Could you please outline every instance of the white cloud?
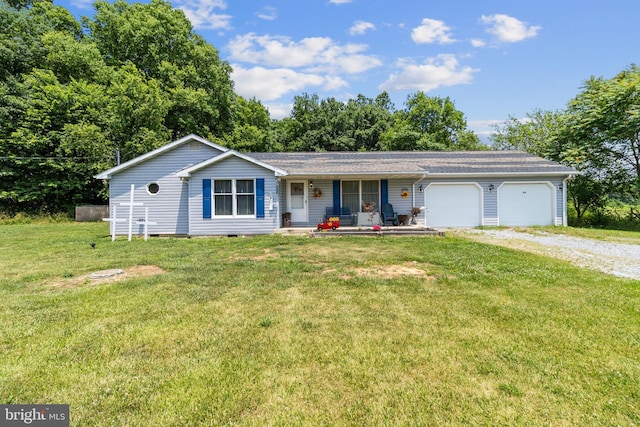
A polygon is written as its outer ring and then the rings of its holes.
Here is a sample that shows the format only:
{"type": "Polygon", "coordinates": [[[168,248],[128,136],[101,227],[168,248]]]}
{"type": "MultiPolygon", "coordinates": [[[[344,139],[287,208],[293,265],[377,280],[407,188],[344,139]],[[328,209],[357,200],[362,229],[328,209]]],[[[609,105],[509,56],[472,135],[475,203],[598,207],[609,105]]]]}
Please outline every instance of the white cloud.
{"type": "Polygon", "coordinates": [[[215,11],[219,9],[222,10],[226,9],[227,5],[225,0],[177,0],[175,3],[185,14],[192,24],[197,29],[227,29],[231,28],[230,21],[232,17],[230,15],[220,14],[215,11]]]}
{"type": "Polygon", "coordinates": [[[471,42],[472,46],[475,47],[484,47],[486,44],[487,43],[483,40],[479,39],[472,39],[471,42]]]}
{"type": "Polygon", "coordinates": [[[462,67],[455,56],[450,54],[441,54],[434,58],[430,58],[423,64],[417,65],[409,61],[401,60],[398,65],[403,69],[398,73],[395,73],[389,76],[388,80],[380,85],[378,89],[391,91],[398,90],[419,90],[427,92],[440,87],[448,87],[463,84],[470,84],[473,80],[473,73],[479,71],[468,66],[462,67]]]}
{"type": "Polygon", "coordinates": [[[269,69],[262,67],[255,67],[247,69],[235,64],[233,66],[232,78],[235,83],[235,91],[240,95],[246,98],[256,97],[262,101],[276,100],[288,93],[293,92],[298,92],[309,86],[315,86],[333,89],[348,85],[338,77],[328,77],[317,74],[297,72],[293,70],[284,68],[269,69]]]}
{"type": "Polygon", "coordinates": [[[290,103],[286,104],[278,104],[262,103],[269,112],[270,119],[277,119],[279,120],[290,116],[292,108],[293,108],[293,104],[290,103]]]}
{"type": "Polygon", "coordinates": [[[413,41],[420,44],[427,44],[434,43],[445,44],[455,42],[450,33],[451,29],[442,21],[426,18],[424,18],[421,25],[413,29],[411,35],[413,41]]]}
{"type": "Polygon", "coordinates": [[[94,2],[94,0],[72,0],[71,3],[74,6],[80,9],[91,9],[94,2]]]}
{"type": "Polygon", "coordinates": [[[513,43],[525,40],[536,36],[542,27],[538,26],[531,26],[526,23],[508,15],[500,14],[496,14],[488,16],[483,15],[480,19],[480,22],[487,26],[487,32],[497,37],[498,40],[502,42],[513,43]]]}
{"type": "Polygon", "coordinates": [[[351,0],[329,0],[330,3],[337,4],[345,4],[350,3],[353,1],[351,0]]]}
{"type": "Polygon", "coordinates": [[[468,128],[473,131],[484,141],[488,141],[490,137],[495,131],[495,126],[498,125],[498,126],[504,123],[504,120],[494,119],[489,119],[487,120],[474,120],[467,122],[468,128]]]}
{"type": "Polygon", "coordinates": [[[329,91],[335,91],[343,88],[348,87],[348,83],[340,77],[336,76],[325,76],[325,82],[323,85],[323,89],[329,91]]]}
{"type": "Polygon", "coordinates": [[[277,12],[275,8],[270,6],[264,6],[262,10],[256,13],[257,17],[264,20],[271,21],[275,20],[277,17],[277,12]]]}
{"type": "Polygon", "coordinates": [[[230,56],[233,61],[262,65],[271,67],[304,68],[308,71],[314,72],[339,73],[343,72],[351,74],[360,73],[381,65],[381,61],[376,57],[362,54],[369,47],[362,44],[353,44],[339,45],[329,38],[325,37],[318,37],[306,38],[296,42],[285,36],[258,36],[253,33],[235,37],[227,46],[230,52],[230,56]]]}
{"type": "Polygon", "coordinates": [[[365,34],[368,30],[375,30],[376,28],[374,24],[369,22],[363,21],[356,21],[349,31],[351,35],[361,35],[365,34]]]}

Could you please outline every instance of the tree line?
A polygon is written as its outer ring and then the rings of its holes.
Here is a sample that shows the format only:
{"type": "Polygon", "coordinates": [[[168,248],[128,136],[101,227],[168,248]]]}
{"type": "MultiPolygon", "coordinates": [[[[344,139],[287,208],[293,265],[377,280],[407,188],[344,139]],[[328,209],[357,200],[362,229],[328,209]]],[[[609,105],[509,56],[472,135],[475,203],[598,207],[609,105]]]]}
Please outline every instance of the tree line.
{"type": "Polygon", "coordinates": [[[591,77],[563,111],[533,111],[524,119],[509,117],[492,135],[493,145],[487,148],[467,126],[466,119],[450,98],[431,97],[420,91],[409,95],[402,107],[396,108],[385,91],[372,98],[360,95],[345,102],[304,93],[294,97],[290,117],[274,121],[260,100],[243,98],[234,92],[231,65],[220,59],[217,49],[195,33],[184,13],[163,0],[152,0],[147,4],[99,0],[94,3],[94,16],[76,20],[66,8],[53,5],[52,0],[0,0],[0,213],[31,212],[70,212],[76,204],[106,202],[106,186],[92,176],[115,165],[118,157],[124,162],[192,132],[225,146],[245,152],[278,151],[443,150],[519,149],[575,167],[581,172],[569,185],[569,194],[579,219],[588,211],[600,210],[611,197],[637,203],[640,198],[640,69],[633,64],[611,79],[591,77]]]}
{"type": "Polygon", "coordinates": [[[243,151],[282,151],[474,149],[485,148],[467,127],[464,117],[449,98],[433,98],[419,92],[410,96],[404,109],[396,110],[385,92],[372,99],[361,95],[347,102],[305,94],[294,97],[292,115],[282,120],[271,120],[267,109],[257,99],[245,99],[234,92],[230,65],[219,57],[217,49],[195,33],[184,13],[163,0],[153,0],[148,4],[98,0],[94,5],[94,17],[76,20],[69,11],[49,0],[0,0],[0,212],[52,212],[69,211],[79,203],[103,203],[106,199],[106,187],[91,176],[115,165],[117,156],[126,161],[185,135],[194,133],[226,146],[243,151]]]}

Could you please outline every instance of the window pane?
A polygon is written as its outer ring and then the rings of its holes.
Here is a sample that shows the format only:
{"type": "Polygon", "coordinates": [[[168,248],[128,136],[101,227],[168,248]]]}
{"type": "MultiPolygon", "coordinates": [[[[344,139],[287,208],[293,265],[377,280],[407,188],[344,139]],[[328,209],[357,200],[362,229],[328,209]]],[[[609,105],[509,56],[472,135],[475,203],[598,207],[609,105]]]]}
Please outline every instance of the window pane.
{"type": "Polygon", "coordinates": [[[304,183],[295,182],[291,182],[291,195],[294,196],[304,196],[305,191],[304,190],[304,183]]]}
{"type": "Polygon", "coordinates": [[[252,195],[237,195],[237,215],[254,215],[255,211],[254,196],[252,195]]]}
{"type": "Polygon", "coordinates": [[[220,194],[229,193],[229,195],[232,191],[232,181],[230,180],[215,180],[214,185],[214,193],[220,194]]]}
{"type": "Polygon", "coordinates": [[[237,180],[236,185],[236,190],[238,194],[252,194],[254,193],[253,184],[254,184],[253,180],[237,180]]]}
{"type": "Polygon", "coordinates": [[[343,194],[357,194],[359,190],[359,182],[357,181],[342,181],[342,186],[343,194]]]}
{"type": "Polygon", "coordinates": [[[361,181],[362,189],[362,199],[363,203],[372,203],[375,208],[378,209],[380,208],[379,204],[379,200],[378,181],[361,181]]]}
{"type": "Polygon", "coordinates": [[[342,206],[350,208],[351,212],[359,212],[360,210],[359,185],[359,181],[342,181],[342,206]]]}
{"type": "Polygon", "coordinates": [[[215,207],[215,215],[232,215],[232,195],[217,195],[214,197],[215,207]]]}

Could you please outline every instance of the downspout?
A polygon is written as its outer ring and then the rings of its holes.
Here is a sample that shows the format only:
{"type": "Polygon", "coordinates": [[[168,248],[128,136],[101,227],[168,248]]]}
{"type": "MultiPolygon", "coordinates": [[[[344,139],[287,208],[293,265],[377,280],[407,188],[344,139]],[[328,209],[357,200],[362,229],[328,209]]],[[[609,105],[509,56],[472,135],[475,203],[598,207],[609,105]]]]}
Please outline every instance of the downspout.
{"type": "Polygon", "coordinates": [[[574,176],[570,175],[562,181],[562,186],[563,208],[563,226],[568,226],[567,209],[568,211],[567,198],[568,200],[567,191],[568,193],[567,186],[568,180],[574,176]]]}
{"type": "MultiPolygon", "coordinates": [[[[415,196],[416,190],[416,184],[417,184],[425,179],[426,179],[427,174],[423,174],[421,178],[414,182],[412,184],[413,191],[412,192],[412,208],[417,206],[416,205],[416,200],[415,196]]],[[[426,214],[425,212],[424,224],[425,222],[425,228],[426,226],[426,214]]],[[[423,196],[423,200],[421,201],[424,201],[424,193],[423,196]]],[[[426,213],[426,208],[425,211],[426,213]]]]}

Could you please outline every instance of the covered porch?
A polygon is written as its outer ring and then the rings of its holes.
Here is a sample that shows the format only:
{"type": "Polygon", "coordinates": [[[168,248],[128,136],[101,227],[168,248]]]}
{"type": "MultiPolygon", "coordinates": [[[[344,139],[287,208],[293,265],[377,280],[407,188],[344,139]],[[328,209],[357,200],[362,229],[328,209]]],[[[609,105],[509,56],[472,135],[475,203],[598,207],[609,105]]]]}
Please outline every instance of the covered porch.
{"type": "Polygon", "coordinates": [[[424,206],[424,195],[419,184],[423,177],[419,176],[385,176],[354,175],[350,176],[325,176],[283,177],[280,183],[280,210],[282,217],[281,228],[310,228],[314,229],[331,218],[339,218],[340,228],[355,227],[390,226],[395,227],[410,226],[413,218],[415,225],[424,224],[424,219],[411,215],[414,207],[424,206]]]}

